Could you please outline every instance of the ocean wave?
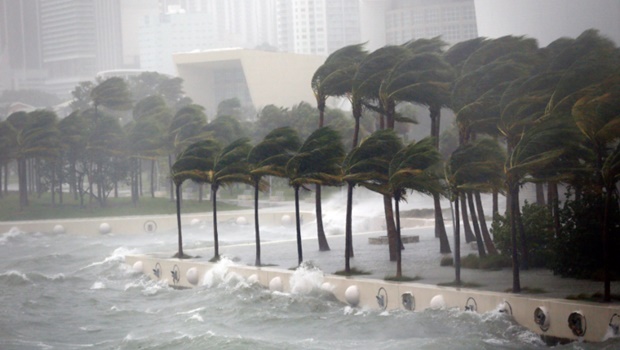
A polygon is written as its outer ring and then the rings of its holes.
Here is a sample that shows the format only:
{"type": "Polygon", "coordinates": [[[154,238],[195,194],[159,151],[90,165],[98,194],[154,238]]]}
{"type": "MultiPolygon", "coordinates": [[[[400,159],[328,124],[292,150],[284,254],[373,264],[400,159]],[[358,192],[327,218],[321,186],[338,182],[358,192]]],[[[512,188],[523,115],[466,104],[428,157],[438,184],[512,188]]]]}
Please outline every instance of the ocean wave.
{"type": "Polygon", "coordinates": [[[27,276],[25,273],[15,270],[11,270],[0,274],[0,281],[5,282],[9,285],[20,285],[29,283],[33,283],[32,282],[27,276]]]}
{"type": "Polygon", "coordinates": [[[125,255],[137,254],[138,250],[134,248],[132,249],[124,247],[119,247],[114,250],[111,255],[107,257],[103,260],[98,262],[94,262],[80,269],[80,271],[94,267],[103,265],[107,265],[113,263],[121,263],[125,262],[125,255]]]}
{"type": "Polygon", "coordinates": [[[8,242],[18,237],[25,233],[16,228],[17,227],[12,227],[8,232],[4,233],[0,236],[0,245],[4,245],[8,242]]]}
{"type": "Polygon", "coordinates": [[[141,276],[140,278],[131,282],[126,284],[124,290],[128,291],[136,289],[141,290],[142,294],[146,296],[151,296],[163,291],[171,291],[174,289],[169,286],[167,280],[155,281],[151,280],[145,276],[141,276]]]}

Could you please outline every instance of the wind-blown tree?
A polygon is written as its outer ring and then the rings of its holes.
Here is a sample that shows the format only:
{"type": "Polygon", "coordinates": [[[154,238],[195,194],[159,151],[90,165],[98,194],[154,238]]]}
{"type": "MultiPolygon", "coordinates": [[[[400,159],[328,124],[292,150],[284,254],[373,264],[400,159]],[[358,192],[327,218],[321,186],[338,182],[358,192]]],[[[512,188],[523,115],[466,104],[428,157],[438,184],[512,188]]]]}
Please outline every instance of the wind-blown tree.
{"type": "Polygon", "coordinates": [[[141,177],[141,159],[151,160],[150,175],[150,189],[151,197],[154,198],[155,194],[155,172],[157,160],[162,156],[166,155],[168,150],[168,138],[167,131],[171,122],[173,117],[171,112],[163,98],[158,95],[152,95],[138,101],[134,107],[133,112],[133,117],[136,123],[129,138],[132,147],[129,147],[135,152],[135,156],[139,157],[140,162],[138,175],[141,177]]]}
{"type": "MultiPolygon", "coordinates": [[[[339,97],[348,95],[352,106],[353,115],[355,123],[353,135],[352,147],[356,147],[358,142],[360,126],[360,119],[362,115],[362,103],[361,96],[352,94],[353,79],[357,71],[362,60],[366,57],[367,53],[363,48],[364,44],[358,44],[344,47],[334,52],[328,57],[323,65],[319,67],[314,74],[311,82],[311,86],[317,102],[317,107],[319,111],[319,128],[324,127],[324,116],[327,98],[331,96],[335,96],[339,97]]],[[[320,251],[326,251],[330,249],[324,231],[322,218],[321,189],[320,185],[316,185],[316,194],[317,234],[320,251]]]]}
{"type": "MultiPolygon", "coordinates": [[[[428,107],[431,121],[431,136],[435,143],[435,147],[439,150],[439,139],[441,108],[447,106],[450,102],[450,89],[453,78],[452,67],[444,60],[440,54],[445,43],[438,38],[431,39],[421,39],[409,42],[405,46],[412,51],[413,55],[402,60],[390,71],[389,76],[380,87],[380,95],[382,99],[393,99],[399,101],[405,101],[426,106],[428,107]]],[[[450,253],[450,248],[445,228],[439,195],[434,193],[435,227],[435,235],[440,238],[440,253],[450,253]]]]}
{"type": "MultiPolygon", "coordinates": [[[[395,112],[396,102],[394,98],[380,98],[380,88],[386,78],[397,63],[410,56],[411,52],[403,46],[385,46],[367,55],[361,63],[354,77],[351,94],[358,97],[366,107],[376,111],[381,114],[380,119],[381,128],[394,129],[395,123],[397,116],[395,112]]],[[[391,200],[390,196],[384,195],[384,211],[389,242],[390,260],[396,260],[401,247],[397,247],[396,236],[396,230],[391,200]]],[[[400,119],[400,121],[407,121],[412,122],[411,120],[400,119]]]]}
{"type": "MultiPolygon", "coordinates": [[[[207,133],[202,131],[207,122],[207,117],[202,106],[193,104],[180,108],[175,114],[168,128],[167,136],[168,136],[167,144],[168,148],[168,163],[171,168],[177,156],[191,144],[201,140],[207,137],[207,133]]],[[[170,200],[172,201],[174,196],[173,191],[173,183],[171,178],[170,189],[170,200]]]]}
{"type": "Polygon", "coordinates": [[[602,201],[604,210],[600,215],[602,226],[601,238],[604,249],[603,254],[604,288],[604,302],[611,302],[610,286],[611,234],[614,225],[610,219],[613,210],[612,206],[619,207],[617,185],[620,180],[620,129],[620,74],[616,74],[601,83],[587,88],[584,96],[575,103],[572,110],[572,114],[579,129],[586,138],[585,146],[594,154],[593,161],[589,165],[594,174],[593,184],[602,201]]]}
{"type": "Polygon", "coordinates": [[[149,96],[157,95],[163,97],[166,104],[170,109],[175,110],[182,108],[181,105],[184,99],[182,86],[183,80],[178,77],[172,77],[156,72],[144,72],[136,76],[133,76],[129,78],[128,84],[133,96],[137,100],[141,100],[149,96]]]}
{"type": "Polygon", "coordinates": [[[454,234],[454,250],[455,284],[461,285],[460,270],[461,265],[460,252],[460,234],[459,197],[465,195],[467,191],[474,190],[480,190],[485,191],[500,188],[504,182],[503,175],[503,167],[506,157],[505,153],[494,140],[485,138],[475,142],[461,145],[453,152],[446,167],[446,178],[448,183],[450,195],[450,200],[454,202],[455,213],[454,234]]]}
{"type": "MultiPolygon", "coordinates": [[[[440,155],[438,151],[435,147],[432,139],[429,137],[420,141],[412,143],[406,146],[393,156],[389,166],[388,193],[394,200],[395,204],[395,217],[398,247],[402,246],[401,235],[399,202],[405,199],[407,190],[411,190],[423,194],[430,195],[443,192],[443,186],[439,178],[435,172],[436,167],[440,160],[440,155]]],[[[398,250],[396,278],[402,278],[402,258],[401,249],[398,250]]]]}
{"type": "MultiPolygon", "coordinates": [[[[122,111],[131,110],[133,103],[128,86],[124,79],[117,77],[112,77],[101,82],[91,90],[91,97],[94,110],[94,124],[93,131],[99,132],[100,125],[102,118],[99,114],[99,108],[100,106],[113,111],[122,111]]],[[[98,198],[101,206],[105,206],[105,187],[103,169],[104,163],[100,163],[104,160],[100,158],[95,163],[96,167],[95,176],[97,183],[98,198]]],[[[100,133],[92,136],[100,138],[100,133]]],[[[112,127],[112,124],[108,123],[107,127],[112,127]]]]}
{"type": "Polygon", "coordinates": [[[181,259],[190,257],[183,253],[182,226],[181,223],[181,187],[183,182],[188,179],[198,182],[204,182],[208,179],[208,175],[213,169],[215,155],[220,152],[220,146],[216,141],[208,139],[190,144],[185,150],[181,152],[172,166],[170,171],[172,180],[175,186],[176,196],[176,207],[178,238],[178,251],[175,257],[181,259]]]}
{"type": "Polygon", "coordinates": [[[8,172],[4,170],[8,165],[11,160],[13,144],[12,143],[12,135],[11,129],[7,121],[0,121],[0,147],[3,151],[0,154],[0,198],[2,198],[4,194],[3,183],[3,174],[8,174],[8,172]]]}
{"type": "Polygon", "coordinates": [[[509,149],[506,163],[504,167],[504,173],[508,195],[511,201],[509,217],[511,232],[513,280],[512,292],[517,294],[521,292],[519,270],[519,263],[517,241],[518,220],[520,216],[519,197],[519,187],[525,183],[532,180],[532,175],[552,163],[567,149],[567,145],[572,141],[570,135],[575,131],[565,118],[548,117],[539,119],[532,127],[522,134],[519,140],[513,148],[509,149]]]}
{"type": "Polygon", "coordinates": [[[254,211],[255,231],[256,251],[255,266],[261,266],[261,255],[260,238],[259,217],[258,212],[259,192],[268,186],[263,179],[266,176],[286,177],[286,165],[293,154],[293,152],[299,149],[301,143],[295,130],[288,127],[276,128],[271,132],[259,143],[252,148],[249,153],[247,158],[249,173],[254,189],[254,211]]]}
{"type": "Polygon", "coordinates": [[[353,252],[352,245],[352,220],[353,198],[353,190],[356,185],[366,186],[371,189],[376,189],[380,185],[386,186],[389,179],[389,168],[393,155],[403,148],[402,140],[397,136],[393,130],[386,129],[384,130],[378,130],[362,141],[359,146],[350,151],[343,162],[343,180],[347,185],[347,199],[345,233],[345,274],[351,274],[350,263],[351,253],[353,252]]]}
{"type": "Polygon", "coordinates": [[[224,145],[231,143],[236,140],[246,137],[248,133],[240,122],[236,118],[226,115],[216,117],[211,123],[205,125],[203,131],[212,138],[224,145]]]}
{"type": "Polygon", "coordinates": [[[289,180],[289,185],[294,188],[295,198],[296,224],[297,238],[298,263],[302,264],[303,256],[301,237],[300,215],[299,202],[299,190],[307,185],[312,185],[316,184],[332,186],[341,184],[342,171],[341,164],[345,156],[344,147],[341,140],[340,134],[336,131],[329,127],[323,127],[316,130],[305,140],[301,146],[286,164],[286,173],[289,180]]]}
{"type": "Polygon", "coordinates": [[[57,124],[57,117],[54,112],[46,110],[36,110],[29,113],[21,112],[17,112],[10,115],[6,121],[11,130],[10,134],[13,138],[14,152],[14,157],[17,161],[18,169],[18,183],[20,203],[20,210],[29,205],[27,187],[27,160],[36,158],[43,159],[48,159],[57,157],[60,152],[60,148],[57,124]]]}
{"type": "Polygon", "coordinates": [[[220,259],[219,250],[219,240],[217,220],[217,193],[220,187],[225,186],[229,186],[237,183],[252,184],[250,177],[248,175],[248,169],[247,156],[252,147],[247,138],[241,138],[234,141],[223,148],[214,156],[212,170],[208,172],[205,181],[211,185],[211,193],[213,216],[214,256],[211,261],[216,261],[220,259]]]}

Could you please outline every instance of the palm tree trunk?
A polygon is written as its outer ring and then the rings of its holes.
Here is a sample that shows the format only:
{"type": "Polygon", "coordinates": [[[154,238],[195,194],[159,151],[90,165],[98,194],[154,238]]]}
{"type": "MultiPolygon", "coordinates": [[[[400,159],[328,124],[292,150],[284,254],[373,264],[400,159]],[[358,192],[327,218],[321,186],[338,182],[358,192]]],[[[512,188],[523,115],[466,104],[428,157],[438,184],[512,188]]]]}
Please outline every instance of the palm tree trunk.
{"type": "Polygon", "coordinates": [[[603,259],[603,268],[604,290],[603,302],[611,302],[611,291],[610,287],[611,277],[610,271],[611,265],[610,261],[611,253],[611,247],[612,245],[610,241],[609,227],[610,215],[612,203],[613,192],[615,188],[615,184],[612,186],[606,186],[606,193],[604,193],[605,198],[603,215],[602,228],[603,259]]]}
{"type": "Polygon", "coordinates": [[[255,266],[261,266],[261,253],[260,241],[259,218],[259,210],[258,206],[259,202],[259,184],[260,180],[255,178],[254,185],[254,210],[255,232],[255,239],[256,251],[255,266]]]}
{"type": "Polygon", "coordinates": [[[351,272],[350,267],[350,259],[352,255],[352,208],[353,188],[353,184],[349,182],[347,185],[347,203],[346,212],[345,235],[345,272],[348,276],[351,272]]]}
{"type": "Polygon", "coordinates": [[[493,189],[492,196],[492,217],[495,218],[498,214],[499,216],[499,207],[498,200],[499,194],[497,189],[493,189]]]}
{"type": "Polygon", "coordinates": [[[142,166],[142,159],[139,159],[138,162],[138,174],[139,192],[139,196],[142,197],[143,197],[143,191],[142,166]]]}
{"type": "Polygon", "coordinates": [[[556,181],[548,182],[548,203],[549,209],[553,219],[554,225],[554,230],[556,237],[560,237],[561,233],[561,229],[559,211],[558,185],[556,181]]]}
{"type": "Polygon", "coordinates": [[[63,203],[64,198],[63,189],[63,185],[65,181],[64,170],[63,172],[64,164],[64,160],[60,160],[60,166],[58,170],[59,186],[59,204],[62,205],[63,203]]]}
{"type": "Polygon", "coordinates": [[[155,198],[155,174],[155,166],[156,160],[154,159],[151,160],[150,179],[150,186],[151,198],[155,198]]]}
{"type": "Polygon", "coordinates": [[[535,184],[536,196],[536,203],[541,206],[545,206],[544,187],[542,183],[537,183],[535,184]]]}
{"type": "Polygon", "coordinates": [[[211,185],[212,204],[213,210],[213,228],[214,250],[214,256],[211,261],[217,261],[220,259],[219,250],[218,226],[217,223],[217,193],[218,187],[215,185],[211,185]]]}
{"type": "Polygon", "coordinates": [[[0,164],[0,198],[3,198],[4,194],[3,187],[2,188],[3,180],[3,170],[6,165],[7,164],[0,164]]]}
{"type": "Polygon", "coordinates": [[[329,251],[330,249],[324,230],[323,222],[322,217],[321,190],[321,186],[317,184],[316,186],[315,209],[316,213],[317,231],[317,235],[319,246],[319,251],[329,251]]]}
{"type": "Polygon", "coordinates": [[[460,197],[461,211],[461,213],[463,221],[465,241],[468,243],[475,241],[476,239],[469,222],[467,210],[466,195],[464,192],[460,197]]]}
{"type": "Polygon", "coordinates": [[[176,211],[177,217],[178,239],[178,259],[182,259],[184,255],[183,251],[182,234],[181,211],[181,204],[180,197],[179,192],[180,194],[181,185],[177,185],[175,189],[176,193],[176,211]]]}
{"type": "Polygon", "coordinates": [[[440,239],[440,253],[445,254],[450,253],[451,251],[443,217],[443,214],[440,202],[439,194],[433,194],[434,205],[435,209],[435,236],[440,239]]]}
{"type": "Polygon", "coordinates": [[[484,210],[482,205],[481,196],[479,190],[474,192],[476,207],[478,213],[481,231],[485,245],[487,251],[489,255],[497,255],[498,253],[496,248],[491,237],[486,223],[486,219],[484,214],[484,210]]]}
{"type": "MultiPolygon", "coordinates": [[[[517,204],[516,218],[517,222],[517,228],[519,232],[520,239],[521,245],[521,267],[524,271],[529,269],[529,255],[527,237],[525,233],[522,217],[519,204],[517,204]]],[[[517,187],[516,195],[516,199],[515,203],[519,203],[519,190],[517,187]]]]}
{"type": "Polygon", "coordinates": [[[55,162],[52,161],[52,166],[50,186],[51,198],[52,203],[52,207],[55,207],[56,205],[56,167],[55,162]]]}
{"type": "Polygon", "coordinates": [[[295,202],[296,224],[297,254],[298,252],[298,265],[302,265],[301,264],[303,260],[303,256],[301,236],[300,216],[299,201],[299,186],[294,186],[295,202]]]}
{"type": "MultiPolygon", "coordinates": [[[[173,181],[171,176],[170,175],[169,184],[169,189],[170,201],[173,201],[174,199],[173,186],[173,181]]],[[[168,157],[168,169],[172,169],[173,160],[172,158],[172,154],[169,154],[168,157]]]]}
{"type": "Polygon", "coordinates": [[[27,181],[26,167],[27,167],[25,158],[17,158],[18,174],[18,182],[19,196],[20,210],[24,210],[24,207],[28,206],[27,181]]]}
{"type": "Polygon", "coordinates": [[[518,185],[509,183],[508,188],[509,194],[508,196],[511,200],[510,206],[511,210],[509,216],[511,231],[512,260],[513,280],[512,293],[521,293],[519,270],[519,266],[517,234],[517,218],[519,209],[518,198],[518,185]]]}
{"type": "MultiPolygon", "coordinates": [[[[402,248],[401,229],[400,225],[399,204],[399,198],[395,198],[395,218],[396,226],[397,246],[402,248]]],[[[402,249],[397,249],[397,265],[396,278],[402,278],[402,249]]]]}
{"type": "Polygon", "coordinates": [[[472,192],[468,191],[465,195],[467,196],[467,200],[470,212],[471,219],[475,234],[477,246],[479,257],[483,257],[486,256],[486,252],[479,225],[475,209],[472,192]]]}
{"type": "Polygon", "coordinates": [[[396,261],[398,257],[397,255],[399,250],[400,250],[400,246],[398,245],[396,227],[394,221],[394,214],[392,208],[391,199],[389,195],[383,195],[384,203],[384,210],[389,247],[389,251],[390,261],[396,261]]]}
{"type": "Polygon", "coordinates": [[[461,282],[461,269],[460,246],[460,227],[459,198],[459,194],[457,191],[455,201],[455,211],[454,244],[455,248],[454,255],[455,279],[455,284],[460,286],[461,282]]]}

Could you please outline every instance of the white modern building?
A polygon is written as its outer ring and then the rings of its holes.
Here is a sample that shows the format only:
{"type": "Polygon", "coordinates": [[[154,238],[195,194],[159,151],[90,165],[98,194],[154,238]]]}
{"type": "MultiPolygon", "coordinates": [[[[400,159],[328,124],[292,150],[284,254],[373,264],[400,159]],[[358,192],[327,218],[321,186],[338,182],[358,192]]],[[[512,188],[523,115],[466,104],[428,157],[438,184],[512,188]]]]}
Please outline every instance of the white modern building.
{"type": "Polygon", "coordinates": [[[287,107],[293,106],[303,101],[314,103],[315,99],[310,84],[312,76],[316,70],[325,60],[324,56],[298,54],[241,49],[224,49],[199,52],[181,53],[173,55],[178,74],[184,81],[184,89],[186,93],[196,103],[205,107],[208,114],[214,114],[219,103],[224,100],[237,97],[244,106],[251,106],[258,109],[270,104],[287,107]]]}

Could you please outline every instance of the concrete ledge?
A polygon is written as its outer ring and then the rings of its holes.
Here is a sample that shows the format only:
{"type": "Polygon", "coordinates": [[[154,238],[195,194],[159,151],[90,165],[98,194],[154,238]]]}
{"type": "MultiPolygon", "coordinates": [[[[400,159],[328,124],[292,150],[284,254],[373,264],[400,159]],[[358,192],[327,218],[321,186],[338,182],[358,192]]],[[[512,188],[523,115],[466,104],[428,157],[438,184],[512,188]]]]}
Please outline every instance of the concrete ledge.
{"type": "MultiPolygon", "coordinates": [[[[357,297],[355,306],[360,308],[393,310],[405,308],[414,311],[420,311],[430,308],[456,308],[480,313],[497,312],[505,312],[512,315],[517,323],[544,337],[593,342],[601,342],[614,333],[609,324],[615,314],[620,314],[620,305],[606,305],[557,299],[544,299],[521,295],[436,286],[416,283],[396,283],[373,279],[351,278],[325,274],[323,284],[327,284],[337,299],[347,304],[352,295],[357,297]],[[569,322],[569,318],[575,319],[575,315],[580,316],[579,321],[584,332],[581,336],[575,335],[571,327],[575,328],[575,323],[569,322]],[[410,308],[406,307],[403,298],[411,299],[410,308]],[[380,306],[377,301],[378,297],[383,297],[384,305],[380,306]],[[541,312],[545,320],[540,318],[541,312]]],[[[144,273],[154,280],[166,281],[171,286],[189,288],[204,285],[204,275],[215,265],[209,262],[193,260],[166,259],[143,255],[126,257],[125,262],[144,273]]],[[[267,288],[277,276],[283,292],[291,293],[290,281],[293,271],[270,267],[230,266],[228,271],[246,279],[250,278],[267,288]]]]}

